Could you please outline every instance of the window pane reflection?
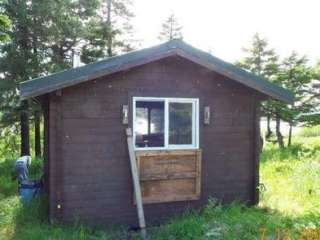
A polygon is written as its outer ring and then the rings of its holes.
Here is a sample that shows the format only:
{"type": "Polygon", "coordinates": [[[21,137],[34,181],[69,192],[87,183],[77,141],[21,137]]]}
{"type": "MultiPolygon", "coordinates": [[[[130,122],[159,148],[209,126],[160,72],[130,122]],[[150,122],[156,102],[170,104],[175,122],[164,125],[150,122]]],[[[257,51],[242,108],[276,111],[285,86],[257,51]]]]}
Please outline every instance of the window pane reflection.
{"type": "Polygon", "coordinates": [[[135,132],[136,137],[135,142],[136,147],[164,147],[164,101],[137,101],[136,104],[135,132]]]}
{"type": "Polygon", "coordinates": [[[180,144],[192,144],[192,103],[180,103],[177,102],[173,103],[169,103],[169,144],[177,145],[180,144]]]}

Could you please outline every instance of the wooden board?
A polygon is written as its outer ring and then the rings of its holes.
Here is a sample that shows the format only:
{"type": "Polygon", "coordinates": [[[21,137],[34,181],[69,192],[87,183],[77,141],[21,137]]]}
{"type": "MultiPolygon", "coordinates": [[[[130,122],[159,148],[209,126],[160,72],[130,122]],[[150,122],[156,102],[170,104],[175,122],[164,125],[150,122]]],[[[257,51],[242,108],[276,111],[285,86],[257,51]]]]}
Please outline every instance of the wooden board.
{"type": "Polygon", "coordinates": [[[181,201],[196,200],[200,198],[201,188],[201,150],[178,150],[174,151],[140,151],[136,152],[137,161],[139,172],[143,203],[155,203],[181,201]]]}
{"type": "Polygon", "coordinates": [[[143,239],[146,239],[146,232],[145,227],[146,227],[143,207],[142,200],[141,190],[138,171],[133,147],[133,143],[132,132],[131,128],[127,128],[126,131],[127,139],[128,149],[130,160],[131,171],[134,188],[135,198],[135,200],[137,204],[137,210],[139,225],[143,239]]]}

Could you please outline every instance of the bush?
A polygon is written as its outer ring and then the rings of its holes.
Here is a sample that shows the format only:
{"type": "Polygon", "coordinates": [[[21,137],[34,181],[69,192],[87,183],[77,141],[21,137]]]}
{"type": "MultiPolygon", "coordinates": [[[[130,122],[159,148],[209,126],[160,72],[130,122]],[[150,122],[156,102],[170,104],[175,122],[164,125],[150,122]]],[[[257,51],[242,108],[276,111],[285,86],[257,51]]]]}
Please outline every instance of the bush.
{"type": "Polygon", "coordinates": [[[17,189],[18,187],[17,182],[15,179],[14,165],[14,161],[10,160],[6,160],[1,162],[0,163],[0,199],[4,197],[9,197],[7,196],[13,195],[17,193],[17,189]]]}
{"type": "Polygon", "coordinates": [[[43,174],[43,159],[39,158],[34,158],[32,161],[31,166],[29,168],[29,172],[30,178],[36,179],[40,178],[43,174]]]}
{"type": "Polygon", "coordinates": [[[14,125],[11,127],[7,127],[0,129],[0,161],[6,159],[14,159],[18,157],[19,156],[20,146],[19,130],[19,126],[18,125],[14,125]]]}

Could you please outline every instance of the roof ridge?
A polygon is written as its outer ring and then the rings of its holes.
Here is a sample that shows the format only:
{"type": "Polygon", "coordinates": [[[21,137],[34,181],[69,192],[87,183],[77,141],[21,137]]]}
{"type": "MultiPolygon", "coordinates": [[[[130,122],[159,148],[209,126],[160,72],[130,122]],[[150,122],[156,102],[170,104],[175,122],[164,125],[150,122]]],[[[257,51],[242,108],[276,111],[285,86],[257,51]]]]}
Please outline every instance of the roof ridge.
{"type": "Polygon", "coordinates": [[[182,40],[175,39],[147,48],[133,51],[117,56],[107,58],[75,68],[72,68],[45,76],[42,76],[31,80],[25,81],[20,84],[20,94],[22,99],[41,95],[52,91],[84,82],[89,80],[144,64],[174,55],[178,55],[212,70],[228,77],[258,91],[277,99],[285,101],[289,103],[293,103],[293,94],[289,91],[269,81],[263,77],[256,75],[233,64],[225,61],[209,53],[194,47],[186,43],[182,40]]]}

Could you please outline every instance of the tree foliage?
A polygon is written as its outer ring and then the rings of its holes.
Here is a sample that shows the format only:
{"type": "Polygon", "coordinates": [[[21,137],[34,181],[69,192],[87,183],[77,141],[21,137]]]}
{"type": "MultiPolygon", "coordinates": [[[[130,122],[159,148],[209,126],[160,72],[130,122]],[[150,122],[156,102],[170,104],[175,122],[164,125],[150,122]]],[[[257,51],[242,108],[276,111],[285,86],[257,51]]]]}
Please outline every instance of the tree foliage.
{"type": "MultiPolygon", "coordinates": [[[[246,55],[243,59],[236,63],[239,66],[255,74],[262,76],[272,82],[276,79],[279,68],[279,59],[277,54],[276,54],[274,49],[270,48],[267,39],[263,38],[257,33],[252,38],[251,46],[247,48],[242,48],[246,55]]],[[[262,114],[267,117],[267,129],[266,138],[268,139],[272,136],[272,131],[270,125],[272,114],[272,105],[270,100],[263,102],[262,109],[262,114]]]]}
{"type": "Polygon", "coordinates": [[[5,15],[0,14],[0,42],[6,41],[10,39],[9,38],[8,32],[11,25],[9,18],[5,15]]]}
{"type": "Polygon", "coordinates": [[[171,14],[164,22],[162,25],[162,31],[160,32],[159,39],[163,41],[166,41],[176,39],[182,39],[183,37],[182,30],[182,26],[179,24],[177,19],[175,15],[173,14],[171,14]]]}
{"type": "Polygon", "coordinates": [[[314,78],[314,74],[312,68],[307,65],[308,59],[304,56],[299,56],[296,52],[292,52],[290,56],[284,59],[279,70],[278,76],[278,80],[282,86],[292,91],[295,97],[295,104],[291,105],[283,105],[282,119],[288,122],[293,121],[302,113],[307,113],[313,110],[314,105],[313,105],[311,100],[315,92],[311,84],[311,80],[314,78]]]}
{"type": "MultiPolygon", "coordinates": [[[[293,105],[289,105],[279,102],[273,102],[273,104],[276,114],[278,114],[283,121],[289,123],[289,134],[288,145],[291,145],[292,127],[303,120],[299,117],[303,114],[313,111],[314,105],[311,100],[313,99],[314,94],[316,94],[311,84],[312,79],[315,77],[313,69],[308,65],[308,59],[304,56],[299,56],[296,52],[292,52],[291,55],[284,59],[281,64],[278,74],[277,81],[284,87],[289,90],[294,94],[295,98],[295,102],[293,105]]],[[[307,120],[305,118],[304,122],[307,120]]]]}
{"type": "Polygon", "coordinates": [[[133,36],[133,28],[131,21],[134,16],[133,12],[131,11],[132,3],[130,0],[106,0],[101,7],[101,11],[87,23],[86,34],[85,40],[82,47],[82,61],[86,63],[92,62],[107,57],[111,57],[115,55],[135,49],[136,42],[133,36]]]}
{"type": "MultiPolygon", "coordinates": [[[[122,36],[129,31],[125,23],[122,24],[116,16],[124,17],[128,20],[131,15],[127,7],[127,0],[107,0],[113,4],[113,19],[112,24],[105,24],[104,17],[104,6],[102,0],[45,0],[9,0],[0,3],[0,14],[2,14],[0,20],[0,34],[4,34],[4,27],[6,27],[5,33],[9,36],[9,40],[0,45],[0,67],[1,71],[0,78],[0,122],[1,126],[7,126],[21,122],[21,132],[25,132],[22,137],[29,131],[28,127],[30,107],[35,117],[36,122],[39,123],[38,112],[40,108],[38,102],[27,102],[20,104],[18,88],[18,84],[22,81],[28,80],[33,78],[69,68],[72,66],[72,61],[73,49],[83,47],[84,51],[83,56],[89,56],[88,52],[94,49],[99,49],[104,53],[91,59],[91,61],[106,55],[102,43],[93,41],[97,35],[103,43],[112,34],[112,47],[119,46],[125,46],[125,43],[120,40],[122,36]],[[12,23],[12,27],[8,28],[8,21],[12,23]],[[101,35],[99,31],[101,29],[106,32],[101,35]]],[[[113,54],[118,53],[115,49],[113,54]]]]}
{"type": "Polygon", "coordinates": [[[270,48],[267,39],[263,38],[257,33],[252,38],[251,46],[247,48],[242,48],[246,56],[236,64],[241,67],[246,69],[255,74],[260,75],[272,81],[275,77],[278,70],[278,57],[274,49],[270,48]]]}
{"type": "Polygon", "coordinates": [[[305,118],[299,117],[306,113],[313,111],[316,105],[315,101],[320,94],[312,87],[312,81],[317,75],[315,70],[308,65],[308,59],[304,56],[300,56],[295,52],[281,61],[273,49],[269,47],[268,42],[257,34],[254,34],[250,48],[245,48],[246,57],[239,61],[237,65],[265,78],[272,82],[289,90],[295,95],[295,102],[292,106],[279,101],[273,100],[269,100],[263,103],[262,108],[263,114],[267,117],[268,127],[266,137],[271,137],[270,119],[275,119],[276,123],[276,133],[277,141],[280,147],[284,147],[283,134],[282,136],[280,125],[281,121],[287,122],[289,124],[288,145],[291,145],[292,127],[297,124],[302,123],[310,124],[314,122],[314,118],[305,118]]]}
{"type": "Polygon", "coordinates": [[[1,53],[0,64],[2,74],[1,79],[1,106],[4,111],[2,114],[2,120],[10,120],[0,122],[9,124],[18,120],[18,116],[14,112],[19,113],[18,83],[42,75],[67,68],[71,66],[71,60],[72,48],[83,38],[85,26],[84,21],[93,16],[98,5],[98,0],[85,1],[59,0],[60,1],[50,0],[46,1],[36,0],[14,0],[5,2],[0,5],[1,11],[5,14],[12,23],[11,31],[7,31],[11,40],[3,44],[0,49],[1,53]]]}

